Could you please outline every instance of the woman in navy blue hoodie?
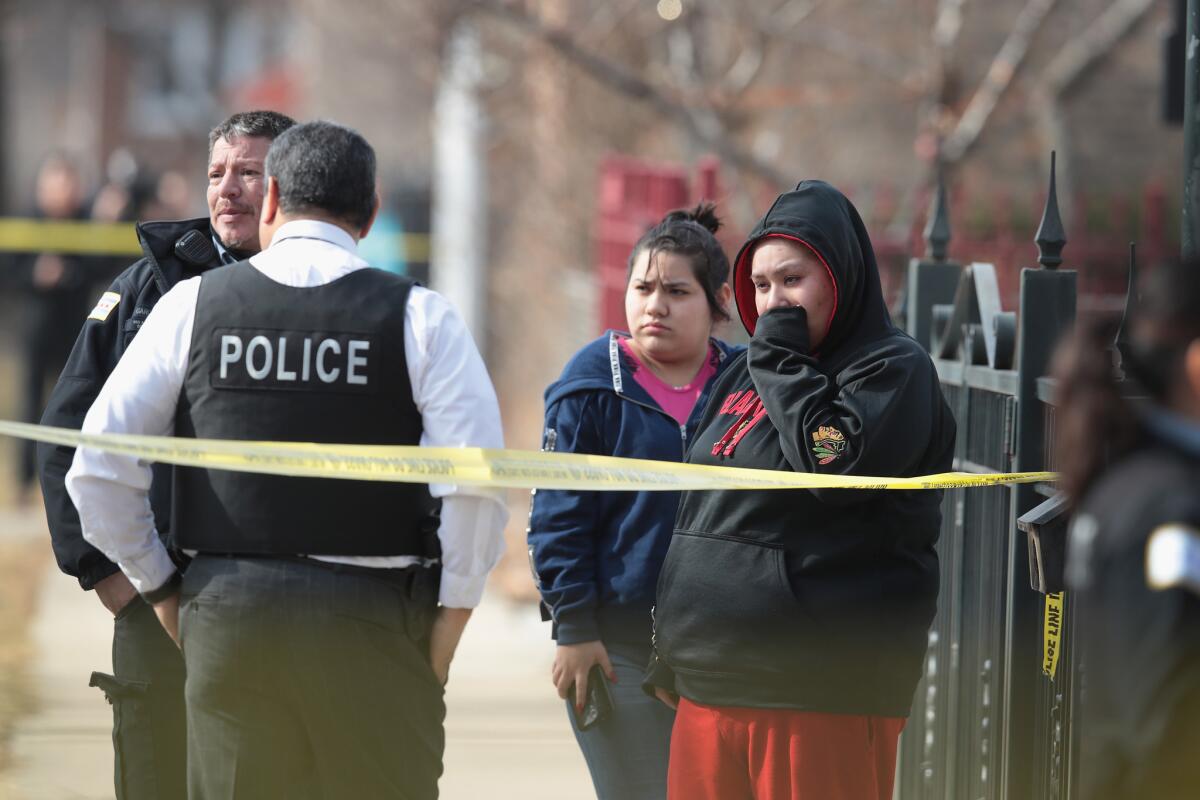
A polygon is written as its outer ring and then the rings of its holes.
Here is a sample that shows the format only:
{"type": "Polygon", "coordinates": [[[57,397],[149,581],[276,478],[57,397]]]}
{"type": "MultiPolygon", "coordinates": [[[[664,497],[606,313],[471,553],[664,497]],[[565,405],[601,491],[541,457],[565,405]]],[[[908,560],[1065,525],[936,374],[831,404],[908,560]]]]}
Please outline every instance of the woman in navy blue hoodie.
{"type": "MultiPolygon", "coordinates": [[[[672,532],[679,495],[673,492],[615,493],[535,490],[527,535],[531,562],[557,646],[552,677],[560,695],[577,708],[584,702],[590,668],[598,664],[609,680],[614,709],[607,719],[583,731],[569,714],[600,800],[657,800],[664,797],[673,711],[641,693],[640,681],[650,654],[651,610],[657,578],[672,532]]],[[[673,211],[641,238],[629,257],[626,315],[630,334],[610,331],[578,352],[546,392],[545,450],[681,462],[713,384],[737,350],[711,337],[712,329],[727,318],[729,260],[713,235],[720,225],[709,204],[692,211],[673,211]]]]}

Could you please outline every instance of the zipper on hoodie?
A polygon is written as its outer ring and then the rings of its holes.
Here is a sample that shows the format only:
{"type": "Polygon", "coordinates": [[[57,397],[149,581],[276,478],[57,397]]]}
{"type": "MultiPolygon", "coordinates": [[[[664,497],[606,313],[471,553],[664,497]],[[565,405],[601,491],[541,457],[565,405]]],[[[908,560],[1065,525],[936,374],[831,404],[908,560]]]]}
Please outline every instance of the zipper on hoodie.
{"type": "Polygon", "coordinates": [[[656,604],[652,604],[650,611],[652,625],[651,642],[651,648],[656,660],[660,660],[657,648],[656,623],[656,604]]]}
{"type": "MultiPolygon", "coordinates": [[[[619,374],[619,358],[616,354],[618,349],[610,344],[610,362],[613,369],[613,390],[623,400],[648,409],[676,421],[673,417],[661,408],[629,397],[623,390],[623,386],[619,374]]],[[[686,423],[679,425],[681,437],[681,459],[686,461],[687,451],[687,434],[686,423]]],[[[724,351],[716,347],[718,362],[723,362],[726,357],[724,351]]],[[[711,400],[711,395],[706,401],[711,400]]],[[[692,412],[695,413],[695,405],[692,412]]]]}
{"type": "MultiPolygon", "coordinates": [[[[541,452],[556,452],[557,436],[557,430],[553,428],[546,428],[544,432],[544,443],[541,452]]],[[[535,565],[534,552],[534,547],[527,544],[528,559],[531,574],[536,588],[540,591],[542,583],[535,565]]],[[[532,519],[534,500],[538,492],[535,487],[531,492],[531,500],[528,514],[526,531],[527,539],[532,527],[532,519]]],[[[548,606],[544,602],[540,603],[542,608],[548,610],[548,606]]]]}
{"type": "MultiPolygon", "coordinates": [[[[673,421],[676,419],[662,409],[635,399],[629,397],[623,393],[618,393],[618,396],[625,401],[645,408],[667,417],[673,421]]],[[[687,451],[687,435],[686,424],[680,424],[679,426],[681,437],[681,459],[686,459],[687,451]]]]}

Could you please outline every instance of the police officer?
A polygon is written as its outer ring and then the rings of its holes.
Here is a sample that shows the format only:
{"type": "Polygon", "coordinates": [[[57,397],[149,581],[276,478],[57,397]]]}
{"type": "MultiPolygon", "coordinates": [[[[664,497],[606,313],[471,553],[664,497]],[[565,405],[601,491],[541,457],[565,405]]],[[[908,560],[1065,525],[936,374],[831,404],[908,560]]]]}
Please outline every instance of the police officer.
{"type": "MultiPolygon", "coordinates": [[[[176,470],[173,528],[176,544],[197,554],[182,579],[154,530],[146,499],[148,472],[137,460],[80,448],[66,481],[88,540],[117,562],[174,638],[181,631],[187,669],[189,787],[193,797],[436,797],[443,745],[443,689],[454,650],[486,577],[502,553],[506,511],[497,492],[463,487],[278,477],[195,469],[176,470]],[[443,498],[439,521],[432,496],[443,498]]],[[[498,405],[480,356],[461,319],[443,298],[398,276],[370,267],[355,254],[377,211],[374,151],[358,133],[332,123],[316,122],[294,127],[276,139],[269,152],[259,239],[270,247],[252,258],[181,283],[163,298],[88,412],[83,430],[232,439],[502,447],[498,405]]]]}
{"type": "MultiPolygon", "coordinates": [[[[179,281],[259,251],[258,220],[264,189],[264,159],[272,140],[295,122],[288,117],[270,110],[236,113],[210,131],[208,147],[208,218],[140,223],[136,228],[144,255],[119,275],[85,320],[70,357],[49,399],[42,421],[46,425],[79,428],[93,400],[160,298],[179,281]]],[[[60,569],[77,578],[83,589],[92,590],[114,616],[113,675],[93,672],[92,685],[100,686],[114,706],[115,785],[117,798],[165,800],[186,797],[186,751],[183,694],[184,670],[182,658],[123,572],[82,537],[79,518],[63,483],[75,451],[71,448],[44,444],[38,447],[39,473],[53,547],[60,569]]],[[[151,507],[158,531],[165,537],[170,529],[171,469],[156,466],[150,490],[151,507]]]]}
{"type": "Polygon", "coordinates": [[[1083,327],[1057,358],[1060,484],[1076,508],[1068,539],[1068,602],[1076,603],[1076,634],[1082,646],[1085,689],[1077,722],[1080,738],[1078,797],[1082,800],[1181,800],[1200,796],[1200,575],[1200,371],[1200,260],[1181,265],[1162,265],[1149,275],[1120,347],[1126,385],[1122,392],[1113,378],[1112,331],[1083,327]]]}

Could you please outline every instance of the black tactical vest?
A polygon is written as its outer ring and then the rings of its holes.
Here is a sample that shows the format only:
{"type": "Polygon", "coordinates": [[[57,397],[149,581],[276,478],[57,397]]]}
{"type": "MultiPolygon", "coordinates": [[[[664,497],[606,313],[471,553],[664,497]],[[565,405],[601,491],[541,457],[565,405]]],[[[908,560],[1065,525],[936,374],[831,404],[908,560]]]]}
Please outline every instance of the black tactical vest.
{"type": "MultiPolygon", "coordinates": [[[[245,261],[205,273],[201,278],[187,369],[176,414],[176,435],[183,437],[332,443],[419,445],[422,419],[413,399],[404,350],[404,319],[411,281],[380,270],[360,269],[319,287],[290,287],[275,282],[245,261]]],[[[436,507],[425,485],[334,479],[297,478],[183,467],[176,469],[173,516],[176,546],[211,553],[383,556],[436,556],[436,507]]]]}

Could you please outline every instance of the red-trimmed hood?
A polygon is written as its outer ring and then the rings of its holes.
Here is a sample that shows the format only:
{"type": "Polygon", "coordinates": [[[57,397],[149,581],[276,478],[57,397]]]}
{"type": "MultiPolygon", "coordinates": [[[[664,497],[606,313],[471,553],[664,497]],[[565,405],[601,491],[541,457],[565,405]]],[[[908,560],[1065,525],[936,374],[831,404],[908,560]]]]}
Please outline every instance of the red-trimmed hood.
{"type": "Polygon", "coordinates": [[[823,181],[803,181],[792,191],[780,195],[740,249],[734,262],[733,287],[738,313],[747,331],[753,335],[758,317],[755,301],[755,290],[750,278],[750,263],[756,245],[764,239],[779,237],[798,242],[811,250],[828,270],[835,286],[835,304],[820,351],[824,357],[834,353],[846,343],[892,330],[892,324],[882,297],[878,269],[869,236],[855,207],[840,191],[823,181]]]}

